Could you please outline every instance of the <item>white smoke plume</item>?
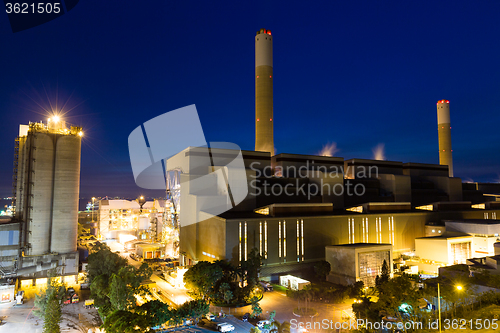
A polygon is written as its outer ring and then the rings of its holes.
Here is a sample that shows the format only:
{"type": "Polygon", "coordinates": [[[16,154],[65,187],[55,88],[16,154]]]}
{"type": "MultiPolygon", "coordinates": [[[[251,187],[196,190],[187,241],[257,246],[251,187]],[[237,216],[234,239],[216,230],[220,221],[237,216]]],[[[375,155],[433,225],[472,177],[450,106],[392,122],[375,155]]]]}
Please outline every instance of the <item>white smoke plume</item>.
{"type": "Polygon", "coordinates": [[[334,141],[333,143],[329,143],[323,146],[322,150],[319,153],[320,156],[332,157],[333,156],[338,152],[341,150],[337,148],[337,145],[334,141]]]}
{"type": "Polygon", "coordinates": [[[373,155],[375,160],[385,160],[385,145],[384,143],[380,143],[372,149],[373,155]]]}

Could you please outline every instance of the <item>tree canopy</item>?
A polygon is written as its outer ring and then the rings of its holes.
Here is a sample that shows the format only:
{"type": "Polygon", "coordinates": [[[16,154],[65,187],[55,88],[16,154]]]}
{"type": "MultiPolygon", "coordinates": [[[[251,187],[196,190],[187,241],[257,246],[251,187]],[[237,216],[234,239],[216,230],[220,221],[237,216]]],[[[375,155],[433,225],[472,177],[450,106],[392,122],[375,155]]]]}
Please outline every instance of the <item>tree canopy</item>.
{"type": "Polygon", "coordinates": [[[325,280],[327,275],[329,274],[331,270],[331,266],[330,263],[324,260],[319,262],[318,262],[314,265],[314,269],[316,274],[321,280],[325,280]]]}
{"type": "Polygon", "coordinates": [[[184,275],[184,282],[186,286],[190,291],[190,296],[196,299],[209,299],[213,297],[215,292],[214,288],[216,284],[223,276],[223,269],[216,263],[212,263],[205,261],[200,261],[189,269],[184,275]]]}
{"type": "Polygon", "coordinates": [[[106,317],[109,313],[120,310],[124,311],[135,307],[135,299],[134,294],[143,294],[147,292],[145,288],[141,287],[141,282],[149,278],[152,273],[152,269],[144,262],[138,269],[128,265],[127,260],[114,253],[104,244],[97,243],[91,250],[91,253],[88,258],[88,272],[91,283],[91,295],[94,299],[95,305],[99,308],[99,312],[106,317]]]}

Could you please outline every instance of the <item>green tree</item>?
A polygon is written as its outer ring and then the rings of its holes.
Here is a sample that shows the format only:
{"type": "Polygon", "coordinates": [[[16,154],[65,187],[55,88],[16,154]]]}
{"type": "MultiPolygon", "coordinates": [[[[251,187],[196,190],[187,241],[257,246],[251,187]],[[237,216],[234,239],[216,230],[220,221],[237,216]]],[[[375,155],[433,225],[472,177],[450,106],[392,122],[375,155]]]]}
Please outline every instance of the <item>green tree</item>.
{"type": "Polygon", "coordinates": [[[278,321],[273,321],[271,324],[271,328],[270,333],[288,333],[292,330],[290,330],[291,327],[289,322],[285,321],[281,323],[278,321]]]}
{"type": "Polygon", "coordinates": [[[314,265],[314,269],[317,276],[322,280],[326,280],[326,276],[330,273],[331,269],[331,266],[329,262],[323,260],[323,261],[318,262],[314,265]]]}
{"type": "Polygon", "coordinates": [[[252,318],[256,318],[260,316],[262,313],[262,309],[259,304],[258,299],[257,297],[253,297],[252,300],[251,308],[252,310],[251,316],[252,318]]]}
{"type": "Polygon", "coordinates": [[[48,297],[45,311],[44,320],[44,328],[43,333],[60,333],[61,311],[61,305],[59,304],[59,300],[56,293],[52,292],[48,297]]]}
{"type": "Polygon", "coordinates": [[[189,269],[184,275],[183,280],[189,290],[188,294],[196,299],[207,299],[209,300],[214,297],[216,284],[223,276],[223,270],[218,264],[205,261],[200,261],[189,269]]]}
{"type": "Polygon", "coordinates": [[[123,258],[117,254],[112,252],[110,248],[106,245],[98,242],[90,249],[90,253],[88,259],[88,264],[87,268],[90,281],[92,281],[98,276],[103,275],[108,277],[108,280],[113,273],[117,273],[121,267],[127,266],[127,259],[123,258]]]}
{"type": "Polygon", "coordinates": [[[105,316],[115,309],[109,297],[112,276],[117,274],[121,268],[127,266],[127,260],[114,253],[105,244],[97,243],[90,249],[87,268],[89,280],[91,283],[90,287],[91,291],[91,296],[94,300],[95,306],[99,308],[100,313],[105,316]]]}
{"type": "Polygon", "coordinates": [[[361,299],[361,303],[353,303],[352,306],[353,311],[355,314],[357,319],[366,319],[369,321],[374,322],[379,321],[379,319],[378,310],[374,309],[374,305],[375,303],[371,301],[369,297],[364,297],[361,299]]]}
{"type": "Polygon", "coordinates": [[[355,283],[350,285],[348,289],[348,296],[352,298],[354,298],[361,297],[363,294],[364,285],[363,281],[356,281],[355,283]]]}
{"type": "Polygon", "coordinates": [[[387,262],[384,258],[381,270],[381,274],[380,279],[381,277],[381,282],[384,283],[388,281],[389,281],[390,277],[390,270],[387,262]]]}
{"type": "Polygon", "coordinates": [[[403,303],[407,303],[407,315],[411,318],[415,318],[417,309],[419,308],[418,300],[420,297],[418,289],[412,281],[410,277],[406,275],[402,275],[394,278],[381,285],[379,295],[379,299],[374,308],[380,312],[378,313],[384,313],[389,316],[398,318],[402,320],[399,308],[403,303]]]}
{"type": "Polygon", "coordinates": [[[151,276],[153,270],[144,262],[139,269],[128,265],[126,259],[113,252],[104,244],[97,243],[91,249],[91,253],[88,258],[88,274],[90,282],[91,296],[94,300],[94,304],[98,307],[101,315],[106,316],[110,313],[116,310],[128,310],[135,307],[135,299],[134,294],[143,294],[147,292],[145,288],[141,286],[141,282],[151,276]]]}
{"type": "Polygon", "coordinates": [[[253,327],[250,329],[250,333],[261,333],[261,330],[257,327],[253,327]]]}
{"type": "Polygon", "coordinates": [[[55,271],[49,271],[48,276],[48,283],[47,288],[35,296],[35,309],[33,310],[33,314],[44,320],[44,332],[60,332],[59,326],[61,319],[61,302],[65,295],[66,290],[65,287],[54,279],[55,271]]]}
{"type": "Polygon", "coordinates": [[[199,319],[206,315],[209,311],[209,304],[204,300],[202,299],[192,300],[193,301],[186,302],[180,306],[177,310],[178,315],[183,319],[194,319],[197,323],[199,319]]]}
{"type": "Polygon", "coordinates": [[[378,291],[380,292],[382,289],[381,287],[390,280],[390,272],[389,267],[386,260],[384,259],[381,269],[381,276],[377,275],[375,281],[375,285],[378,291]]]}
{"type": "Polygon", "coordinates": [[[167,322],[172,319],[173,314],[168,305],[158,300],[154,300],[143,304],[142,306],[138,307],[136,312],[146,317],[149,326],[152,327],[158,326],[162,324],[167,322]]]}
{"type": "Polygon", "coordinates": [[[112,307],[117,310],[127,310],[130,296],[132,296],[130,290],[127,286],[125,281],[119,276],[114,273],[111,277],[111,282],[109,288],[109,296],[112,307]]]}
{"type": "Polygon", "coordinates": [[[152,273],[152,271],[146,263],[143,263],[138,270],[132,266],[125,266],[120,269],[117,274],[113,274],[111,277],[111,282],[109,286],[109,296],[111,304],[114,310],[126,310],[135,307],[135,294],[144,294],[149,293],[147,289],[141,286],[141,282],[149,278],[152,273]]]}
{"type": "Polygon", "coordinates": [[[261,256],[257,248],[253,248],[248,254],[246,261],[241,262],[241,274],[246,282],[247,286],[249,286],[251,290],[256,286],[259,280],[259,275],[262,264],[263,256],[261,256]]]}
{"type": "Polygon", "coordinates": [[[274,310],[270,313],[269,317],[269,321],[271,322],[274,321],[275,315],[276,315],[276,311],[274,310]]]}
{"type": "Polygon", "coordinates": [[[145,332],[148,328],[148,321],[146,317],[137,313],[132,312],[123,310],[117,310],[112,312],[106,317],[103,325],[102,326],[107,333],[128,333],[145,332]]]}
{"type": "Polygon", "coordinates": [[[229,283],[226,282],[221,284],[219,290],[222,295],[222,297],[226,303],[228,303],[232,300],[234,296],[231,290],[231,287],[229,283]]]}

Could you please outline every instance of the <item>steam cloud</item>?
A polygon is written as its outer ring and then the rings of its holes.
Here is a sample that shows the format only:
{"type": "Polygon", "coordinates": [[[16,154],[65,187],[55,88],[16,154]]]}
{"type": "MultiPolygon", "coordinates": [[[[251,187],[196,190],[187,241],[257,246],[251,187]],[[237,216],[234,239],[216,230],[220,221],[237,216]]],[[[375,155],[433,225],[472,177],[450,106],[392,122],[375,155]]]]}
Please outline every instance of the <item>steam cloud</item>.
{"type": "Polygon", "coordinates": [[[372,149],[373,155],[375,160],[385,160],[385,145],[384,143],[380,143],[372,149]]]}
{"type": "Polygon", "coordinates": [[[338,152],[341,150],[337,148],[337,145],[334,141],[333,143],[329,143],[323,146],[322,150],[319,153],[320,156],[332,157],[333,156],[338,152]]]}

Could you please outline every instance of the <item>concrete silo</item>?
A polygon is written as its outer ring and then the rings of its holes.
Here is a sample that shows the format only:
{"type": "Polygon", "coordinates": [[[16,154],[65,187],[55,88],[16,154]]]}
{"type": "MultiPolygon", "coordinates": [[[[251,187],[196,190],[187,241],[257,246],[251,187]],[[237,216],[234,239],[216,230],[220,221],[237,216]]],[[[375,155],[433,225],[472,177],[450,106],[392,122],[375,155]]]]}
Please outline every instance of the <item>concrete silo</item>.
{"type": "Polygon", "coordinates": [[[29,218],[27,228],[28,232],[27,241],[30,246],[28,253],[31,255],[39,255],[50,252],[50,236],[52,208],[52,197],[54,177],[54,135],[47,133],[42,133],[38,132],[29,136],[30,151],[32,156],[31,160],[26,163],[29,167],[26,169],[30,174],[28,177],[28,191],[29,195],[26,202],[30,204],[26,209],[30,211],[27,215],[29,218]]]}
{"type": "MultiPolygon", "coordinates": [[[[77,233],[78,209],[80,177],[80,165],[81,137],[78,135],[64,135],[58,137],[55,146],[54,184],[51,237],[51,242],[50,246],[51,252],[62,253],[67,253],[76,251],[77,247],[77,233]]],[[[71,132],[78,130],[72,128],[71,132]]]]}
{"type": "Polygon", "coordinates": [[[72,127],[68,130],[63,123],[53,122],[52,124],[32,123],[27,126],[21,127],[19,136],[16,140],[18,151],[16,158],[17,167],[14,177],[16,200],[16,219],[21,221],[20,251],[27,256],[40,256],[50,254],[67,254],[76,252],[80,167],[81,135],[81,127],[72,127]]]}

